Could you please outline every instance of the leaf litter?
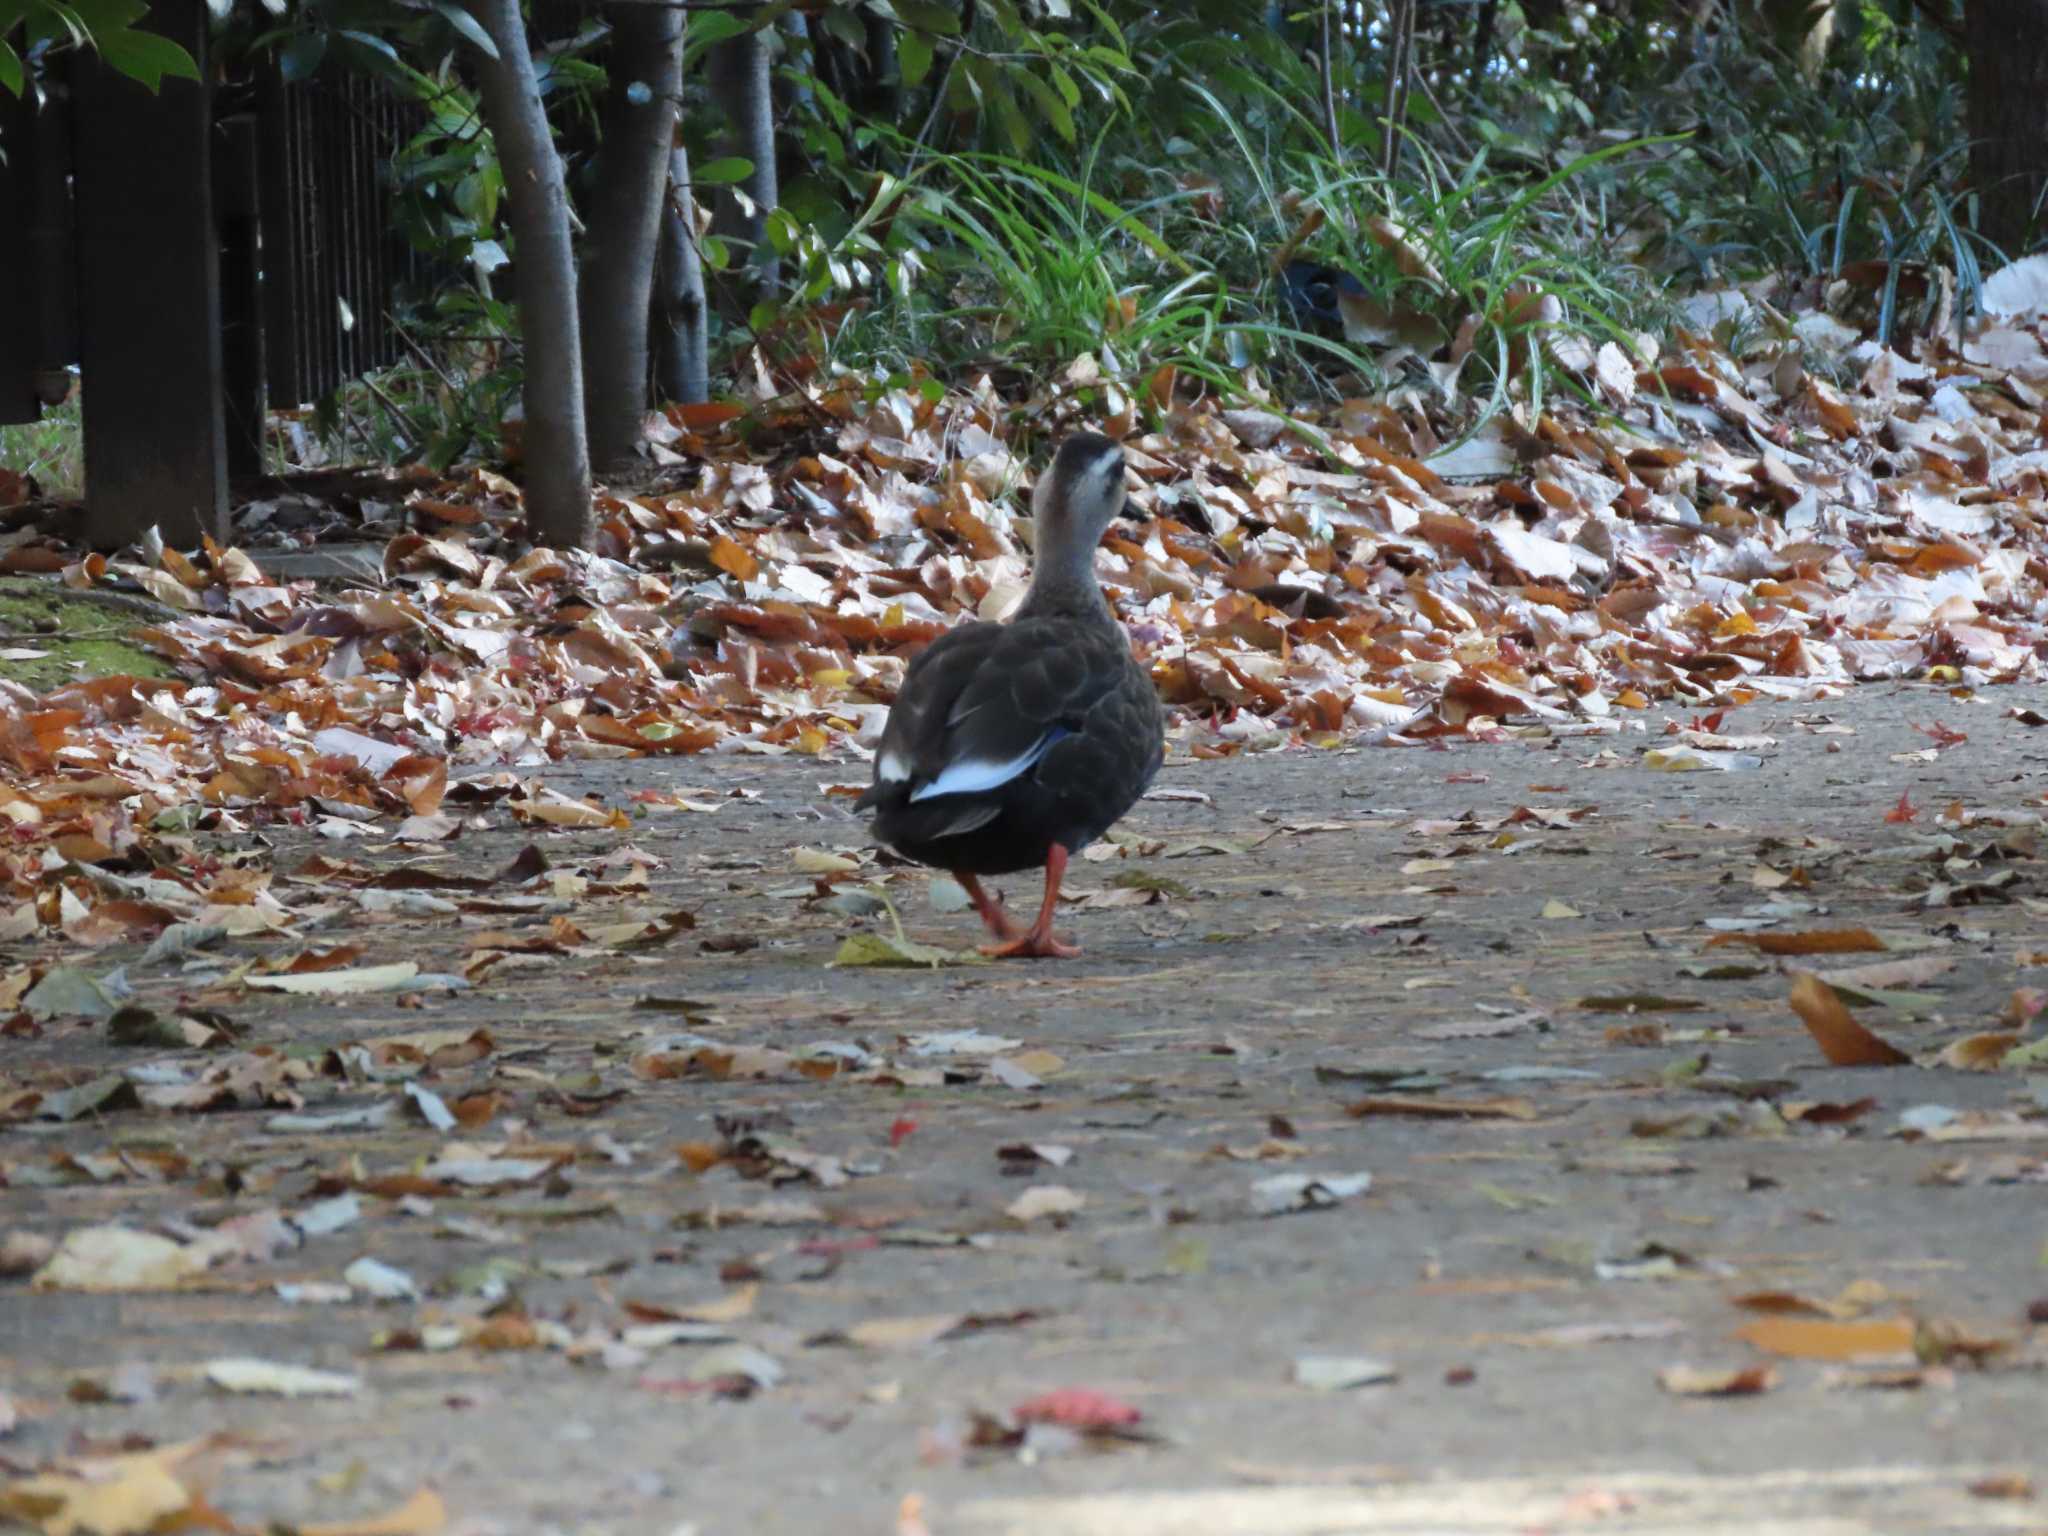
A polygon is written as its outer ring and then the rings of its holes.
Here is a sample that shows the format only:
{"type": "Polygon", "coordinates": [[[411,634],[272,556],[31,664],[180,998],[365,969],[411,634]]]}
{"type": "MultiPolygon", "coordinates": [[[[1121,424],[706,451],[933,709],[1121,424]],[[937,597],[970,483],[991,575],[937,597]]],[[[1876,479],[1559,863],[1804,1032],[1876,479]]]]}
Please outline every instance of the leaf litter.
{"type": "MultiPolygon", "coordinates": [[[[1001,456],[987,400],[884,395],[817,400],[835,440],[754,460],[733,436],[709,435],[694,485],[605,501],[604,546],[588,557],[520,548],[508,534],[517,492],[483,473],[417,489],[378,588],[340,594],[263,574],[264,550],[205,549],[175,567],[186,594],[150,637],[183,679],[81,683],[38,698],[0,697],[0,806],[16,833],[0,860],[0,932],[82,955],[133,941],[149,966],[183,968],[216,1008],[274,993],[333,1008],[409,1007],[501,969],[667,944],[692,926],[678,919],[539,916],[545,903],[628,895],[617,869],[482,871],[466,860],[376,868],[388,848],[408,859],[513,823],[542,839],[630,836],[641,815],[714,812],[737,803],[705,788],[611,801],[544,781],[563,759],[665,754],[859,760],[915,647],[961,616],[998,609],[1025,568],[1018,520],[938,447],[951,432],[1001,456]],[[251,945],[300,946],[338,919],[475,923],[474,972],[452,977],[373,954],[243,964],[251,945]],[[703,542],[709,569],[650,570],[640,558],[661,539],[703,542]],[[329,850],[291,871],[272,867],[264,841],[301,835],[329,850]],[[429,499],[480,509],[474,533],[430,532],[429,499]]],[[[1432,424],[1387,408],[1339,408],[1327,458],[1290,435],[1255,444],[1196,407],[1133,439],[1135,517],[1102,551],[1103,576],[1175,712],[1175,758],[1377,742],[1569,743],[1647,721],[1650,709],[1803,700],[1858,679],[1921,678],[1967,690],[2036,677],[2041,576],[2038,472],[1992,463],[2000,494],[2026,515],[1986,519],[1934,450],[1900,450],[1877,483],[1863,450],[1927,418],[1928,394],[1878,377],[1775,401],[1749,369],[1702,371],[1715,396],[1786,417],[1812,450],[1785,472],[1826,492],[1812,519],[1790,519],[1755,442],[1644,412],[1596,424],[1567,406],[1495,429],[1521,447],[1503,484],[1452,486],[1426,468],[1432,424]],[[1319,587],[1328,607],[1272,608],[1255,577],[1319,587]]],[[[140,1046],[208,1048],[231,1066],[165,1062],[34,1092],[47,1129],[137,1110],[269,1109],[267,1134],[383,1136],[396,1104],[450,1137],[487,1077],[533,1089],[564,1116],[603,1113],[605,1097],[492,1042],[360,1040],[315,1063],[221,1032],[183,1005],[117,1031],[140,1046]]],[[[308,1243],[376,1214],[482,1245],[510,1229],[456,1205],[506,1206],[505,1222],[588,1219],[575,1183],[613,1156],[594,1143],[546,1147],[523,1115],[507,1138],[379,1161],[382,1145],[350,1144],[277,1218],[308,1243]]],[[[792,1236],[850,1219],[802,1194],[844,1190],[922,1142],[888,1129],[942,1118],[918,1104],[858,1148],[760,1124],[661,1161],[705,1195],[673,1216],[679,1234],[752,1233],[754,1268],[856,1261],[873,1235],[798,1257],[792,1236]]],[[[745,1340],[752,1305],[725,1317],[713,1301],[619,1328],[502,1309],[379,1330],[392,1348],[560,1351],[660,1396],[747,1396],[787,1379],[771,1335],[745,1340]],[[678,1371],[632,1357],[684,1350],[678,1371]]],[[[713,1005],[683,1004],[698,1038],[640,1042],[644,1079],[691,1085],[864,1082],[897,1094],[986,1086],[1039,1095],[1065,1063],[1009,1036],[947,1043],[937,1018],[828,1053],[722,1037],[713,1005]]],[[[83,1225],[17,1271],[52,1289],[92,1279],[180,1289],[209,1271],[250,1262],[247,1233],[83,1225]]],[[[1792,981],[1824,1054],[1904,1061],[1840,1027],[1847,998],[1891,1003],[1949,970],[1918,953],[1792,981]]],[[[1353,1133],[1505,1136],[1552,1105],[1404,1087],[1365,1101],[1353,1133]]],[[[1437,901],[1573,813],[1448,818],[1408,872],[1437,901]]],[[[124,978],[102,966],[36,963],[0,979],[36,1027],[122,1017],[124,978]]],[[[1107,1392],[977,1418],[966,1443],[1021,1450],[1032,1435],[1115,1438],[1142,1416],[1107,1392]]],[[[760,854],[857,918],[895,910],[866,851],[820,846],[760,854]]],[[[1721,938],[1773,959],[1892,952],[1889,929],[1805,928],[1785,903],[1721,938]]],[[[1254,1182],[1239,1214],[1313,1210],[1371,1223],[1366,1174],[1291,1174],[1254,1182]]],[[[962,1224],[1036,1243],[1124,1203],[1043,1185],[962,1224]]],[[[1764,771],[1778,740],[1709,723],[1623,764],[1764,771]]],[[[863,1349],[944,1349],[984,1314],[937,1312],[853,1320],[839,1334],[863,1349]]],[[[1907,1129],[1921,1141],[2031,1139],[2046,1132],[2036,1109],[1937,1109],[1907,1129]]],[[[1107,858],[1172,857],[1204,871],[1244,859],[1263,839],[1226,830],[1106,846],[1107,858]]],[[[1811,897],[1826,859],[1785,853],[1734,866],[1747,894],[1811,897]]],[[[1422,1023],[1404,1038],[1457,1051],[1551,1025],[1532,1008],[1477,1024],[1422,1023]]],[[[342,1305],[418,1301],[409,1272],[340,1254],[342,1305]]],[[[2004,1065],[2026,1046],[2027,1021],[1943,1042],[1951,1066],[2004,1065]]],[[[1666,1372],[1667,1391],[1736,1396],[1776,1384],[1767,1366],[1666,1372]]],[[[1957,870],[1923,887],[1927,911],[2012,899],[2011,884],[1957,870]]],[[[1837,1337],[1763,1332],[1750,1341],[1792,1359],[1887,1360],[1837,1337]]],[[[1886,824],[1908,837],[1969,824],[1916,782],[1886,824]]],[[[1593,1012],[1699,1012],[1684,999],[1602,983],[1581,1004],[1593,1012]]],[[[1813,1113],[1780,1096],[1777,1134],[1855,1136],[1863,1113],[1813,1113]]],[[[1669,1335],[1663,1325],[1565,1325],[1536,1334],[1554,1347],[1669,1335]]],[[[932,1217],[876,1226],[892,1243],[983,1249],[932,1217]]],[[[1701,1065],[1601,1091],[1694,1095],[1729,1068],[1701,1065]]],[[[1697,1280],[1697,1267],[1660,1253],[1606,1264],[1612,1279],[1697,1280]]],[[[1569,934],[1607,917],[1570,891],[1525,909],[1569,934]]],[[[1449,921],[1440,909],[1358,924],[1354,936],[1397,940],[1449,921]]],[[[1213,893],[1150,875],[1107,890],[1186,903],[1213,893]]],[[[1305,1356],[1317,1386],[1379,1366],[1362,1356],[1305,1356]]],[[[1298,1141],[1201,1138],[1270,1165],[1298,1141]]],[[[894,928],[881,964],[947,966],[894,928]]],[[[171,573],[168,557],[151,571],[79,565],[75,585],[171,573]]],[[[386,1529],[433,1528],[446,1511],[402,1504],[386,1529]]],[[[1273,836],[1342,835],[1355,824],[1295,818],[1273,836]]],[[[1968,754],[1970,734],[1933,726],[1928,754],[1968,754]]],[[[1763,1121],[1701,1117],[1707,1136],[1762,1134],[1763,1121]]],[[[126,1147],[99,1176],[136,1178],[148,1155],[126,1147]]],[[[253,1381],[305,1384],[280,1362],[250,1361],[253,1381]]],[[[1982,430],[2017,455],[2020,428],[1988,413],[1982,430]]],[[[1755,969],[1714,965],[1699,977],[1740,982],[1755,969]]],[[[1743,1025],[1696,1037],[1743,1045],[1743,1025]]]]}

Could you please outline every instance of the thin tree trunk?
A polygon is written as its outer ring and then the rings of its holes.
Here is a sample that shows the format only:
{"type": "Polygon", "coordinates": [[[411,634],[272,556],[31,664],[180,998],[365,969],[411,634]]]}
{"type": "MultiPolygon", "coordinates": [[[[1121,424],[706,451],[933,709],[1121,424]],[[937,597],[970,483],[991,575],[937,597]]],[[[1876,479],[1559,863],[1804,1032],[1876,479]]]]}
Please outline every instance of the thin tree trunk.
{"type": "Polygon", "coordinates": [[[597,166],[582,262],[580,291],[585,410],[593,466],[602,475],[633,467],[644,426],[649,381],[649,314],[680,94],[684,12],[663,6],[621,4],[608,7],[613,30],[607,51],[608,86],[603,113],[603,148],[597,166]]]}
{"type": "Polygon", "coordinates": [[[497,59],[477,51],[476,64],[486,125],[491,129],[502,167],[515,246],[514,286],[524,344],[524,443],[525,499],[529,524],[539,539],[560,547],[588,547],[594,534],[573,255],[562,165],[549,132],[517,0],[466,0],[466,5],[497,47],[497,59]]]}
{"type": "Polygon", "coordinates": [[[1386,43],[1388,54],[1383,100],[1384,136],[1381,146],[1381,173],[1391,182],[1399,166],[1403,144],[1403,134],[1412,69],[1412,51],[1417,22],[1416,0],[1389,0],[1386,43]]]}
{"type": "Polygon", "coordinates": [[[773,296],[779,282],[779,264],[765,237],[767,215],[776,208],[779,194],[775,150],[770,28],[759,24],[759,7],[754,7],[749,18],[756,23],[748,32],[717,44],[709,59],[711,92],[729,121],[729,153],[749,159],[753,168],[741,187],[745,199],[724,191],[716,197],[712,234],[747,246],[750,303],[773,296]]]}
{"type": "Polygon", "coordinates": [[[2043,226],[2043,198],[2048,195],[2048,0],[1966,0],[1964,20],[1969,72],[1968,92],[1972,179],[1981,198],[1981,231],[2013,256],[2022,254],[2043,226]]]}
{"type": "Polygon", "coordinates": [[[1320,10],[1320,81],[1326,130],[1332,162],[1342,162],[1343,150],[1337,107],[1336,86],[1335,37],[1341,35],[1341,27],[1333,28],[1331,10],[1338,0],[1324,0],[1320,10]]]}
{"type": "Polygon", "coordinates": [[[669,191],[662,212],[659,253],[659,274],[653,318],[656,358],[656,387],[662,399],[687,403],[709,399],[707,316],[703,273],[697,245],[688,151],[678,143],[671,154],[669,191]]]}
{"type": "Polygon", "coordinates": [[[863,109],[870,116],[894,124],[901,117],[901,75],[897,44],[897,24],[892,20],[870,12],[864,19],[867,42],[867,52],[863,109]]]}
{"type": "Polygon", "coordinates": [[[1499,0],[1482,0],[1476,24],[1471,74],[1474,84],[1483,82],[1490,64],[1498,12],[1499,0]]]}

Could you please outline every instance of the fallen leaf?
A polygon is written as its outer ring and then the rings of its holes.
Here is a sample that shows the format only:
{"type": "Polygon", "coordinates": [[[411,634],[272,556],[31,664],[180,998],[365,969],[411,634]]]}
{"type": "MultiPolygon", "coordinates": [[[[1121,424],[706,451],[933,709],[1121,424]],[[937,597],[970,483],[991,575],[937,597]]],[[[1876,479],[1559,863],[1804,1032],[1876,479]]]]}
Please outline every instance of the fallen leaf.
{"type": "Polygon", "coordinates": [[[421,1488],[401,1505],[381,1514],[328,1522],[297,1523],[291,1527],[294,1536],[437,1536],[448,1524],[447,1510],[441,1496],[430,1488],[421,1488]]]}
{"type": "Polygon", "coordinates": [[[2032,1500],[2036,1495],[2036,1488],[2031,1478],[2021,1473],[1996,1474],[1975,1480],[1968,1485],[1968,1492],[1974,1497],[1990,1499],[2032,1500]]]}
{"type": "Polygon", "coordinates": [[[1578,1000],[1577,1007],[1590,1011],[1623,1012],[1655,1011],[1659,1012],[1700,1010],[1708,1006],[1700,1000],[1639,992],[1601,996],[1584,997],[1578,1000]]]}
{"type": "Polygon", "coordinates": [[[32,1287],[39,1290],[117,1291],[171,1289],[208,1267],[209,1254],[199,1246],[178,1243],[172,1239],[119,1226],[110,1225],[75,1229],[65,1234],[51,1258],[33,1277],[32,1287]]]}
{"type": "Polygon", "coordinates": [[[1144,1417],[1138,1408],[1108,1394],[1084,1388],[1065,1388],[1047,1392],[1018,1404],[1012,1414],[1017,1422],[1054,1424],[1086,1434],[1135,1425],[1144,1417]]]}
{"type": "Polygon", "coordinates": [[[862,932],[845,937],[829,965],[840,968],[889,967],[932,969],[953,965],[980,963],[984,958],[976,951],[954,952],[913,941],[899,935],[891,936],[873,932],[862,932]]]}
{"type": "Polygon", "coordinates": [[[1346,1106],[1346,1113],[1355,1119],[1376,1116],[1399,1116],[1430,1119],[1503,1119],[1529,1122],[1541,1116],[1534,1104],[1523,1098],[1452,1099],[1418,1095],[1383,1095],[1358,1100],[1346,1106]]]}
{"type": "Polygon", "coordinates": [[[881,1350],[920,1347],[937,1341],[959,1330],[967,1318],[963,1312],[911,1317],[862,1319],[835,1333],[834,1342],[842,1340],[858,1347],[881,1350]]]}
{"type": "Polygon", "coordinates": [[[205,1441],[189,1441],[138,1453],[70,1458],[54,1469],[16,1478],[0,1487],[0,1517],[37,1527],[48,1536],[136,1536],[203,1525],[231,1529],[205,1506],[201,1493],[204,1479],[189,1465],[226,1437],[205,1441]]]}
{"type": "Polygon", "coordinates": [[[224,1391],[240,1394],[274,1395],[294,1398],[320,1396],[352,1396],[361,1390],[361,1377],[262,1359],[237,1357],[212,1360],[204,1366],[207,1382],[224,1391]]]}
{"type": "Polygon", "coordinates": [[[417,962],[405,961],[366,967],[347,968],[307,973],[244,977],[244,985],[251,988],[300,995],[355,995],[395,990],[413,983],[421,972],[417,962]]]}
{"type": "Polygon", "coordinates": [[[1832,989],[1809,972],[1795,975],[1789,1001],[1832,1065],[1843,1067],[1903,1065],[1912,1059],[1859,1024],[1832,989]]]}
{"type": "Polygon", "coordinates": [[[1013,1220],[1023,1224],[1043,1219],[1062,1220],[1082,1210],[1087,1203],[1085,1195],[1068,1187],[1055,1185],[1036,1185],[1027,1189],[1005,1208],[1005,1213],[1013,1220]]]}
{"type": "Polygon", "coordinates": [[[1353,1195],[1369,1191],[1373,1176],[1365,1171],[1345,1175],[1331,1174],[1289,1173],[1270,1176],[1256,1181],[1251,1187],[1251,1205],[1255,1213],[1269,1216],[1301,1211],[1326,1209],[1353,1195]]]}
{"type": "Polygon", "coordinates": [[[1938,1057],[1939,1065],[1965,1071],[1994,1071],[2006,1064],[2010,1054],[2019,1043],[2021,1036],[2013,1032],[1990,1032],[1974,1034],[1952,1042],[1943,1049],[1938,1057]]]}
{"type": "Polygon", "coordinates": [[[1866,928],[1775,933],[1771,932],[1720,934],[1709,940],[1706,947],[1713,948],[1733,944],[1747,944],[1766,954],[1784,956],[1885,951],[1888,947],[1866,928]]]}
{"type": "Polygon", "coordinates": [[[1298,1357],[1293,1363],[1293,1379],[1296,1384],[1317,1391],[1347,1390],[1361,1386],[1389,1383],[1398,1379],[1398,1371],[1392,1364],[1367,1357],[1309,1355],[1298,1357]]]}
{"type": "Polygon", "coordinates": [[[1957,962],[1952,956],[1931,952],[1890,961],[1840,968],[1817,973],[1822,981],[1833,987],[1857,989],[1872,988],[1882,989],[1917,986],[1942,976],[1955,968],[1957,962]]]}
{"type": "Polygon", "coordinates": [[[1777,1386],[1779,1378],[1776,1368],[1768,1365],[1716,1368],[1700,1368],[1687,1365],[1675,1365],[1658,1372],[1658,1382],[1662,1388],[1673,1395],[1695,1397],[1725,1397],[1758,1395],[1772,1390],[1777,1386]]]}
{"type": "Polygon", "coordinates": [[[1781,1357],[1839,1362],[1857,1360],[1887,1361],[1913,1357],[1916,1335],[1915,1325],[1909,1318],[1851,1321],[1814,1319],[1790,1316],[1770,1316],[1756,1320],[1737,1330],[1736,1336],[1758,1348],[1781,1357]]]}

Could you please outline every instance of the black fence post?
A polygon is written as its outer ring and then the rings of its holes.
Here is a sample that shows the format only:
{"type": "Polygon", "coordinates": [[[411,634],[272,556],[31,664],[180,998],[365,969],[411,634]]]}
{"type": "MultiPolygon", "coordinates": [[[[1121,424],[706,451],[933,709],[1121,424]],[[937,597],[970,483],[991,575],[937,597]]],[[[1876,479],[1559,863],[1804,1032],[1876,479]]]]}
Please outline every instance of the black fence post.
{"type": "Polygon", "coordinates": [[[230,481],[250,480],[265,473],[265,340],[259,280],[258,153],[259,124],[254,112],[224,117],[217,128],[214,188],[219,229],[223,367],[227,417],[226,450],[230,481]]]}
{"type": "MultiPolygon", "coordinates": [[[[218,246],[212,198],[210,97],[206,85],[167,77],[155,95],[90,57],[79,60],[75,91],[81,365],[87,478],[86,537],[99,548],[124,545],[155,523],[168,543],[190,546],[204,533],[224,538],[229,507],[218,246]]],[[[208,76],[205,0],[154,0],[151,27],[184,47],[208,76]]]]}
{"type": "MultiPolygon", "coordinates": [[[[40,412],[33,377],[37,366],[32,252],[25,239],[0,239],[0,424],[33,422],[40,412]]],[[[0,90],[0,228],[23,232],[31,228],[33,178],[30,151],[36,105],[27,95],[16,99],[0,90]]]]}

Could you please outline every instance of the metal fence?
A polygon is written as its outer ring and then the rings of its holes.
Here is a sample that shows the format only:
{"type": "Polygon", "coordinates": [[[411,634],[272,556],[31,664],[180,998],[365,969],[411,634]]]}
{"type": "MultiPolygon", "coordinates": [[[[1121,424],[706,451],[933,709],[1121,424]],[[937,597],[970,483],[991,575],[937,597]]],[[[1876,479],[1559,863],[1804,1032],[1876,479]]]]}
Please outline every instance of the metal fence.
{"type": "MultiPolygon", "coordinates": [[[[272,67],[216,85],[168,79],[152,94],[82,54],[64,59],[41,103],[0,95],[0,422],[33,420],[77,364],[85,403],[88,538],[117,545],[153,523],[178,540],[223,531],[234,479],[261,473],[264,406],[305,404],[400,355],[392,301],[415,262],[393,231],[384,169],[420,113],[380,82],[331,70],[309,81],[285,82],[272,67]]],[[[151,26],[193,51],[210,83],[204,0],[157,0],[151,26]]]]}

